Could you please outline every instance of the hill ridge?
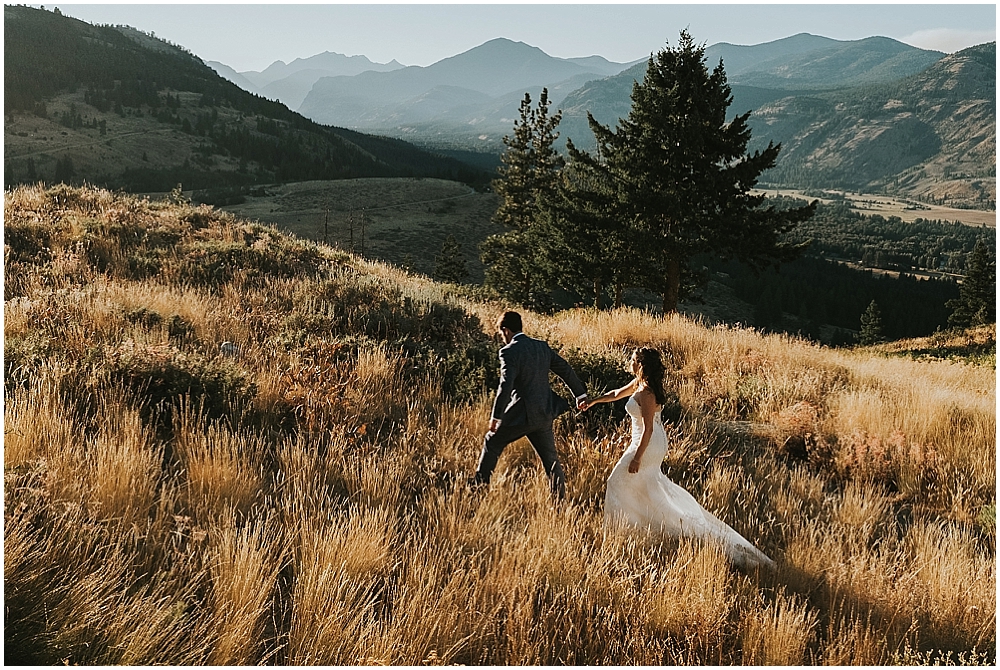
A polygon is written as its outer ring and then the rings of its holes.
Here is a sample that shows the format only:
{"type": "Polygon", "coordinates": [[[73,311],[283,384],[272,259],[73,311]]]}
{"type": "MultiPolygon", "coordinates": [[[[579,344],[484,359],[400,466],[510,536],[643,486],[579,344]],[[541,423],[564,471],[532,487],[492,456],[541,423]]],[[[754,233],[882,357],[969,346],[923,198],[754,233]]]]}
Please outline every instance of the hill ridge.
{"type": "Polygon", "coordinates": [[[374,137],[322,126],[279,104],[239,88],[189,52],[131,29],[95,26],[54,13],[25,7],[5,6],[5,176],[7,184],[36,180],[81,180],[139,191],[167,191],[181,181],[190,188],[229,187],[264,181],[369,176],[437,176],[479,183],[486,181],[484,174],[457,161],[421,150],[400,140],[374,137]],[[152,40],[157,49],[143,46],[152,40]]]}

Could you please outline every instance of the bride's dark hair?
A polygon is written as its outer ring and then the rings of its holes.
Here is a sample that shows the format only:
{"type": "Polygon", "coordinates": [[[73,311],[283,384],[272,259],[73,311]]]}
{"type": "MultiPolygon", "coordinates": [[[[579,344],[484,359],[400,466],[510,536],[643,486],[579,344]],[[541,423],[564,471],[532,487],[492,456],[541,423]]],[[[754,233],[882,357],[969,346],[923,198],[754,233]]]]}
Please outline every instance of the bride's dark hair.
{"type": "Polygon", "coordinates": [[[662,406],[666,404],[666,394],[664,386],[665,369],[660,352],[656,349],[645,347],[636,350],[634,354],[640,366],[639,378],[653,394],[657,404],[662,406]]]}

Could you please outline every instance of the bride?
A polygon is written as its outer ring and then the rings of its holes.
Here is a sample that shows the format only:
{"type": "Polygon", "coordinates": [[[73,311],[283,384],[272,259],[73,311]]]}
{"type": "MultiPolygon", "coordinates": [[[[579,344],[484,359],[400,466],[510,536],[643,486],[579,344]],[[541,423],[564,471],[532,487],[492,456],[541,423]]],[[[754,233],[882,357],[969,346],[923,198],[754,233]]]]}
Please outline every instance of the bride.
{"type": "Polygon", "coordinates": [[[665,400],[663,381],[665,372],[659,351],[651,348],[642,348],[635,351],[629,361],[629,368],[635,379],[626,386],[584,403],[580,408],[585,410],[594,405],[630,397],[625,407],[632,420],[632,441],[608,478],[605,502],[605,521],[661,532],[678,537],[691,537],[720,543],[725,552],[734,563],[745,567],[766,566],[773,569],[774,562],[734,530],[702,507],[688,492],[661,473],[660,465],[667,451],[666,435],[660,414],[665,400]]]}

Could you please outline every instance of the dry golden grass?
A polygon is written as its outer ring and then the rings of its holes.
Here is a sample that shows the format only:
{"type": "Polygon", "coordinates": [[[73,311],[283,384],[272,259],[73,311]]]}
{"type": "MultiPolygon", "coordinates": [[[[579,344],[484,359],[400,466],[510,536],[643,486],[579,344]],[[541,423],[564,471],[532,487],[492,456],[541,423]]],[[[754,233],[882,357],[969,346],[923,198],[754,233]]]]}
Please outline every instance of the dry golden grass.
{"type": "Polygon", "coordinates": [[[85,502],[93,507],[95,516],[106,520],[115,519],[141,527],[145,524],[156,498],[162,458],[162,453],[153,447],[152,440],[137,411],[125,409],[123,403],[110,406],[104,411],[106,420],[91,447],[87,450],[85,472],[91,488],[85,502]]]}
{"type": "Polygon", "coordinates": [[[187,482],[187,505],[195,518],[205,522],[232,516],[245,517],[263,495],[264,475],[261,462],[265,448],[264,441],[256,436],[234,433],[226,427],[216,424],[206,427],[202,423],[184,417],[177,433],[177,451],[187,482]]]}
{"type": "Polygon", "coordinates": [[[459,398],[445,394],[449,373],[444,356],[471,346],[447,327],[433,356],[410,327],[437,305],[477,316],[486,334],[501,306],[474,302],[426,279],[320,247],[324,265],[313,275],[255,276],[245,266],[217,285],[180,282],[179,259],[199,244],[244,243],[281,258],[308,253],[275,233],[203,208],[153,203],[96,190],[28,188],[6,194],[7,235],[28,235],[51,223],[50,261],[12,260],[5,312],[5,643],[8,662],[118,664],[580,664],[643,665],[978,663],[995,662],[995,372],[989,368],[823,348],[800,340],[628,310],[525,314],[527,332],[615,363],[636,345],[655,345],[669,355],[669,383],[682,405],[663,468],[710,510],[777,559],[774,575],[733,569],[717,547],[604,528],[602,509],[605,480],[628,440],[623,422],[561,419],[556,433],[568,480],[568,500],[555,506],[533,452],[524,440],[509,446],[487,491],[465,485],[476,464],[492,396],[488,387],[459,398]],[[178,239],[156,278],[126,276],[131,251],[97,230],[96,222],[170,233],[178,239]],[[223,340],[237,344],[236,356],[220,355],[223,340]],[[77,244],[88,233],[100,253],[77,244]]]}
{"type": "Polygon", "coordinates": [[[261,638],[277,579],[285,559],[282,530],[273,523],[271,516],[253,519],[251,523],[241,527],[229,520],[223,521],[212,534],[210,546],[210,572],[212,583],[211,615],[216,628],[208,661],[213,665],[245,665],[267,659],[261,648],[261,638]]]}
{"type": "Polygon", "coordinates": [[[4,421],[4,442],[3,447],[5,468],[16,468],[72,449],[76,433],[71,419],[65,415],[58,397],[58,386],[50,377],[46,382],[35,385],[5,402],[4,421]]]}
{"type": "Polygon", "coordinates": [[[789,597],[779,594],[773,603],[765,605],[756,617],[751,617],[745,622],[742,637],[744,648],[744,657],[748,663],[755,665],[794,665],[811,664],[807,654],[816,623],[817,613],[806,604],[793,597],[789,597]]]}

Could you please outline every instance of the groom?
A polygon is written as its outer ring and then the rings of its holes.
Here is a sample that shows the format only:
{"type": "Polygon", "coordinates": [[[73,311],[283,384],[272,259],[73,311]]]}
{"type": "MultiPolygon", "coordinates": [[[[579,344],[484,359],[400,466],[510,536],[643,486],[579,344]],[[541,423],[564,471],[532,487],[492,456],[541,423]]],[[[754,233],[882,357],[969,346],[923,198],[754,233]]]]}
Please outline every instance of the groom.
{"type": "Polygon", "coordinates": [[[540,458],[550,481],[553,492],[561,499],[565,496],[565,478],[556,452],[552,423],[557,416],[570,409],[568,403],[549,387],[548,371],[552,370],[568,385],[574,394],[578,410],[587,399],[586,389],[569,364],[543,341],[530,338],[523,333],[521,315],[509,310],[498,319],[497,328],[506,345],[499,351],[500,365],[500,381],[492,410],[490,423],[474,478],[475,483],[488,484],[492,473],[504,448],[513,441],[526,436],[540,458]]]}

